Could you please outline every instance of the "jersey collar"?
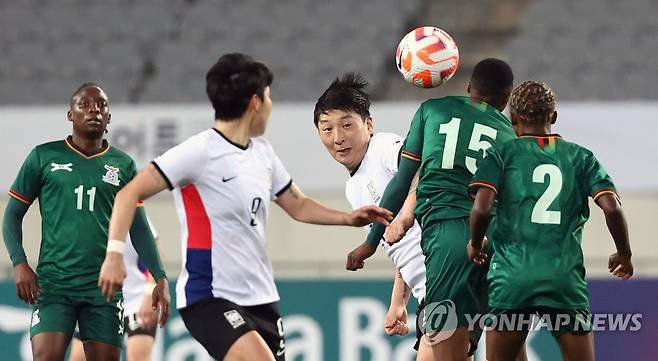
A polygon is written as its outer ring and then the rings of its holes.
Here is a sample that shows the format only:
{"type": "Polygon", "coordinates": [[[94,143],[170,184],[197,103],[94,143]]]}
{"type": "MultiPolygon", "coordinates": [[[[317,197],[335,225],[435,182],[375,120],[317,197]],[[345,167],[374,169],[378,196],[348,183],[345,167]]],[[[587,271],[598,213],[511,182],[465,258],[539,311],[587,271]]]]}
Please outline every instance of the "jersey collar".
{"type": "Polygon", "coordinates": [[[518,136],[519,138],[524,137],[535,137],[539,138],[548,137],[552,137],[563,138],[558,134],[539,134],[525,133],[518,136]]]}
{"type": "Polygon", "coordinates": [[[82,149],[75,144],[72,140],[72,136],[69,135],[64,141],[67,146],[73,151],[81,156],[86,159],[90,159],[98,157],[103,155],[107,153],[110,148],[109,144],[106,139],[103,139],[101,149],[100,151],[94,154],[88,154],[82,149]]]}
{"type": "Polygon", "coordinates": [[[248,149],[249,145],[245,146],[242,145],[234,142],[232,141],[223,134],[222,132],[215,128],[210,128],[213,130],[218,134],[226,141],[230,144],[244,151],[248,149]]]}

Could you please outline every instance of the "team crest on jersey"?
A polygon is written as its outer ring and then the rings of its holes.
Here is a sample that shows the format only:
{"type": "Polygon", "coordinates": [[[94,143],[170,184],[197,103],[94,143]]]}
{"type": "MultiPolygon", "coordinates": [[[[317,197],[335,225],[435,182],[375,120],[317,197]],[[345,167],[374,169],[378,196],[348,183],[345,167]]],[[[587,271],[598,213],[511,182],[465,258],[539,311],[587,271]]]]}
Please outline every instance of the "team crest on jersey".
{"type": "Polygon", "coordinates": [[[121,185],[120,184],[119,173],[119,168],[114,167],[107,165],[103,166],[107,171],[103,177],[102,178],[103,181],[110,184],[117,186],[121,185]]]}
{"type": "Polygon", "coordinates": [[[378,193],[375,186],[374,181],[372,181],[367,184],[367,188],[373,201],[373,203],[378,204],[379,201],[381,197],[378,193]]]}
{"type": "Polygon", "coordinates": [[[55,162],[51,163],[51,172],[59,171],[60,170],[64,170],[70,172],[72,172],[72,168],[73,164],[71,163],[62,164],[54,163],[55,162]]]}

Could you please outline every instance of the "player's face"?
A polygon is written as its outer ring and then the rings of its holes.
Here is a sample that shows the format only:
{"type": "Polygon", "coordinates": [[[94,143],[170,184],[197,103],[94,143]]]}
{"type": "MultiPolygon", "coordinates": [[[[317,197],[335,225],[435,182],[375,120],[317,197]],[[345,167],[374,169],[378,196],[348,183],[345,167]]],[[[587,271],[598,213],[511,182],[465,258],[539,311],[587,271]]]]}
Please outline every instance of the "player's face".
{"type": "Polygon", "coordinates": [[[102,138],[110,121],[111,115],[109,112],[108,99],[103,90],[98,87],[90,86],[83,89],[75,96],[68,114],[68,118],[73,124],[74,133],[90,138],[102,138]]]}
{"type": "Polygon", "coordinates": [[[252,127],[252,136],[259,136],[264,134],[268,124],[271,112],[272,106],[272,102],[270,96],[270,88],[266,87],[263,93],[263,97],[262,101],[257,97],[260,102],[260,105],[257,112],[255,120],[252,127]]]}
{"type": "Polygon", "coordinates": [[[358,166],[364,157],[368,147],[369,140],[373,130],[371,117],[365,120],[358,114],[351,111],[347,112],[340,110],[332,110],[320,115],[318,125],[318,130],[321,140],[333,158],[347,168],[351,172],[358,166]]]}

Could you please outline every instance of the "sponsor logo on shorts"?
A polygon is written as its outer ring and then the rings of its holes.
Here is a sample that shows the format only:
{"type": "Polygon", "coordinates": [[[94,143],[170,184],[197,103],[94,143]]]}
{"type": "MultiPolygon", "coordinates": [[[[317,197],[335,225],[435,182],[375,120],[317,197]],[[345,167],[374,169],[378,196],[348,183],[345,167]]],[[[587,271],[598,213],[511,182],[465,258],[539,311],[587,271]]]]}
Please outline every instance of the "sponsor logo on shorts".
{"type": "Polygon", "coordinates": [[[235,329],[245,324],[245,322],[243,318],[240,314],[240,313],[235,310],[230,310],[225,312],[224,311],[224,316],[231,326],[235,329]]]}
{"type": "Polygon", "coordinates": [[[117,313],[118,321],[119,319],[118,328],[118,335],[123,335],[124,333],[124,326],[123,322],[124,314],[124,304],[122,299],[119,299],[116,304],[116,308],[118,309],[117,313]]]}
{"type": "Polygon", "coordinates": [[[31,321],[31,327],[33,327],[40,323],[39,310],[40,309],[36,309],[32,314],[31,321]]]}
{"type": "Polygon", "coordinates": [[[444,301],[429,303],[424,309],[424,317],[422,323],[423,341],[430,345],[434,345],[451,337],[455,332],[458,322],[455,303],[451,300],[442,300],[444,301]]]}

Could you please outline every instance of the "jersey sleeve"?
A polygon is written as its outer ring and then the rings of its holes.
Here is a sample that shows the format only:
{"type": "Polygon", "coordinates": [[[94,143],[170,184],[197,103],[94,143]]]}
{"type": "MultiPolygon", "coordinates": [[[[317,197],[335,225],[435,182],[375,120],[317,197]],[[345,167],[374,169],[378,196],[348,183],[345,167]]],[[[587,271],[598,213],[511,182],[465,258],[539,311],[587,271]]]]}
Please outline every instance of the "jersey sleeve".
{"type": "Polygon", "coordinates": [[[611,178],[601,164],[591,152],[587,157],[586,166],[586,175],[585,173],[587,191],[595,201],[599,197],[605,194],[611,194],[618,198],[615,186],[611,178]]]}
{"type": "Polygon", "coordinates": [[[386,138],[385,142],[381,145],[382,165],[386,171],[393,175],[397,173],[400,154],[403,143],[403,140],[399,136],[392,134],[391,136],[386,138]]]}
{"type": "Polygon", "coordinates": [[[472,179],[469,185],[469,196],[474,198],[477,193],[477,190],[481,187],[485,187],[493,190],[497,195],[499,192],[499,188],[503,179],[503,161],[499,151],[495,146],[487,150],[485,159],[481,160],[477,170],[472,179]]]}
{"type": "Polygon", "coordinates": [[[34,148],[29,154],[21,167],[17,176],[9,191],[10,195],[19,201],[25,204],[30,205],[39,195],[42,183],[42,178],[40,161],[38,149],[34,148]]]}
{"type": "Polygon", "coordinates": [[[411,160],[420,161],[422,156],[425,120],[423,112],[423,105],[421,105],[415,114],[411,123],[409,131],[402,147],[400,155],[411,160]]]}
{"type": "Polygon", "coordinates": [[[271,201],[277,198],[292,186],[292,179],[290,175],[285,168],[282,162],[272,149],[271,149],[273,156],[272,181],[271,201]]]}
{"type": "Polygon", "coordinates": [[[202,174],[208,161],[207,151],[205,145],[197,138],[191,138],[170,149],[163,154],[152,161],[152,163],[165,180],[170,190],[195,182],[202,174]]]}

